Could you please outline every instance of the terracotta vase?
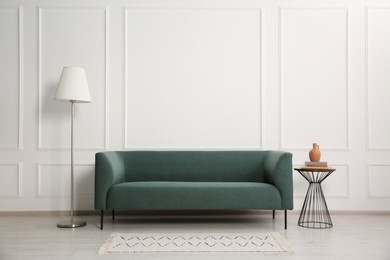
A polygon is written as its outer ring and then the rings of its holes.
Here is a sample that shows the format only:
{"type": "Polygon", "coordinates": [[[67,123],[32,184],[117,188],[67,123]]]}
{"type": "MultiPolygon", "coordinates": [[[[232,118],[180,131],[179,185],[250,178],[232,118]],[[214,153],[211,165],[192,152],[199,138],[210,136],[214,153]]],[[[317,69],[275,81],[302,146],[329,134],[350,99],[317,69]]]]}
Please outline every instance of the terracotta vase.
{"type": "Polygon", "coordinates": [[[313,143],[313,148],[310,150],[309,155],[310,161],[314,162],[318,162],[320,161],[321,153],[319,149],[319,145],[315,143],[313,143]]]}

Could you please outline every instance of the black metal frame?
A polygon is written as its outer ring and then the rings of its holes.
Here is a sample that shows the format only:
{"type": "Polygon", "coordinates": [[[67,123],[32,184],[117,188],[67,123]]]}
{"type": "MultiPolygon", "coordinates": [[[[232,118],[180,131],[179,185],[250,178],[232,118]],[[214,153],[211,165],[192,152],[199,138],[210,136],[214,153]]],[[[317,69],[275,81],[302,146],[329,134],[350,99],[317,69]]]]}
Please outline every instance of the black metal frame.
{"type": "MultiPolygon", "coordinates": [[[[103,222],[104,210],[101,210],[100,219],[100,229],[103,230],[103,222]]],[[[284,227],[286,231],[287,229],[287,210],[284,210],[284,227]]],[[[112,221],[116,220],[115,219],[115,210],[112,210],[112,221]]],[[[273,219],[275,219],[275,209],[274,211],[273,209],[272,214],[273,219]]]]}
{"type": "Polygon", "coordinates": [[[333,225],[321,185],[321,182],[325,180],[335,169],[310,170],[306,169],[296,169],[309,183],[309,185],[302,208],[298,222],[299,226],[307,228],[320,229],[330,228],[334,226],[333,225]]]}

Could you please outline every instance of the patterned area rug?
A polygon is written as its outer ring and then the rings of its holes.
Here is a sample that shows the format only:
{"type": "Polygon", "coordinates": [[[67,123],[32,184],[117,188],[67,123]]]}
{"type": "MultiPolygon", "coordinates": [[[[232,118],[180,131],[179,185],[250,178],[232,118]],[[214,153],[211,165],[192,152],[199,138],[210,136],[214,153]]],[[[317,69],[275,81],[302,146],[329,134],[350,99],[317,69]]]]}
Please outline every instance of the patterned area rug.
{"type": "Polygon", "coordinates": [[[195,233],[190,234],[186,233],[165,233],[161,234],[133,233],[122,234],[118,233],[113,233],[100,248],[99,254],[114,253],[158,252],[292,252],[290,245],[287,242],[279,233],[223,233],[217,234],[195,233]]]}

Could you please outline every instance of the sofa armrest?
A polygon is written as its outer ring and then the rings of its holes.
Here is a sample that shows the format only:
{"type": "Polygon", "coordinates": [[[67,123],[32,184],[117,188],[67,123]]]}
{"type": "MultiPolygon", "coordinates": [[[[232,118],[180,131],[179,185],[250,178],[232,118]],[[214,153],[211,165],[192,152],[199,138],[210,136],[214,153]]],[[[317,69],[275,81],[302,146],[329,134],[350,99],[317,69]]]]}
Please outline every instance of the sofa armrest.
{"type": "Polygon", "coordinates": [[[123,160],[117,152],[103,152],[99,153],[96,153],[95,158],[95,210],[102,210],[106,209],[106,205],[107,194],[110,188],[114,185],[125,181],[125,169],[123,160]]]}
{"type": "Polygon", "coordinates": [[[269,151],[269,153],[266,157],[264,163],[265,177],[265,181],[276,186],[280,193],[282,198],[282,209],[293,209],[293,187],[292,164],[292,154],[287,152],[279,151],[269,151]]]}

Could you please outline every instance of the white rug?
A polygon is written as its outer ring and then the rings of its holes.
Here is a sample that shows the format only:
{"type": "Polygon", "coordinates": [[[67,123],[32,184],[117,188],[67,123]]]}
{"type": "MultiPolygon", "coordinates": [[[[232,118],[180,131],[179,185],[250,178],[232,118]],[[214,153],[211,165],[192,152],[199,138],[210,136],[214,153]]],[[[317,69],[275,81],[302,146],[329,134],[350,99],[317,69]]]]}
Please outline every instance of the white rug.
{"type": "Polygon", "coordinates": [[[211,234],[201,233],[162,233],[158,234],[138,233],[129,233],[125,234],[117,233],[113,233],[100,248],[99,254],[114,253],[158,252],[292,252],[290,245],[287,242],[279,233],[215,233],[211,234]]]}

